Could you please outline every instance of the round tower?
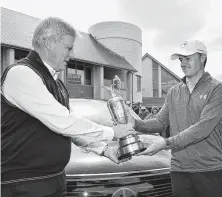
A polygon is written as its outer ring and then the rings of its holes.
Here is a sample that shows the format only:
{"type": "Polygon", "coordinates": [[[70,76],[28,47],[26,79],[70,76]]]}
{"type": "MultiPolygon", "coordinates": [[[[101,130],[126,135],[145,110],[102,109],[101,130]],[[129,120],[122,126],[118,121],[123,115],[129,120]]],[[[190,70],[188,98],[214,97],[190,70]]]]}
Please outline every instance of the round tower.
{"type": "Polygon", "coordinates": [[[133,24],[124,22],[114,21],[111,21],[107,22],[103,22],[95,24],[90,27],[88,31],[96,40],[109,49],[123,57],[139,72],[134,73],[132,82],[133,86],[133,101],[142,101],[142,94],[141,90],[138,90],[137,85],[138,81],[140,80],[142,81],[141,77],[142,75],[142,30],[137,26],[133,24]]]}

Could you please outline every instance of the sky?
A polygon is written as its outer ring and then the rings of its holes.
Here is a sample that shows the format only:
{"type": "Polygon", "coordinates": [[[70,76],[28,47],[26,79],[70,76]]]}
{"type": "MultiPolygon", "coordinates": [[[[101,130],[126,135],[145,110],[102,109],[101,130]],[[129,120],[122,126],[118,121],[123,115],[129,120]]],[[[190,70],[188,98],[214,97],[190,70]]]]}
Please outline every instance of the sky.
{"type": "Polygon", "coordinates": [[[184,77],[178,60],[170,60],[171,53],[172,55],[184,41],[190,39],[198,39],[205,43],[208,51],[208,57],[206,69],[212,76],[222,81],[222,11],[221,13],[222,4],[222,0],[135,0],[64,0],[60,1],[52,0],[2,0],[0,6],[42,19],[49,16],[56,16],[61,18],[72,24],[76,30],[88,33],[89,27],[94,24],[105,21],[120,21],[132,23],[141,28],[142,32],[142,55],[148,53],[180,77],[184,77]]]}

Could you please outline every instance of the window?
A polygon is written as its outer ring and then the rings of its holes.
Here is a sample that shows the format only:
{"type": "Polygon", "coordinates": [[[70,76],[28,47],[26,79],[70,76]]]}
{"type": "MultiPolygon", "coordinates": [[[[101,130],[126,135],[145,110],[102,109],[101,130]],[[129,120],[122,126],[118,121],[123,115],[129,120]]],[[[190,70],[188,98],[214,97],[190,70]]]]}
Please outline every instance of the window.
{"type": "Polygon", "coordinates": [[[159,93],[158,89],[153,89],[153,97],[157,98],[158,96],[159,98],[159,93]]]}
{"type": "Polygon", "coordinates": [[[73,73],[68,73],[68,83],[75,84],[81,84],[81,75],[73,73]]]}
{"type": "Polygon", "coordinates": [[[115,88],[126,89],[126,81],[125,83],[126,74],[123,73],[119,70],[111,68],[105,67],[104,68],[104,85],[106,86],[110,86],[113,82],[114,77],[115,79],[115,75],[116,75],[120,78],[121,82],[120,86],[117,88],[116,84],[114,87],[115,88]]]}
{"type": "Polygon", "coordinates": [[[159,79],[158,64],[154,61],[152,61],[152,70],[153,78],[152,76],[153,82],[153,97],[159,97],[159,90],[158,92],[159,88],[159,82],[158,77],[159,79]]]}
{"type": "Polygon", "coordinates": [[[91,85],[91,68],[86,66],[82,64],[74,63],[76,64],[69,64],[68,66],[67,79],[68,83],[74,84],[85,85],[91,85]]]}
{"type": "Polygon", "coordinates": [[[91,85],[91,68],[89,67],[85,67],[85,85],[91,85]]]}
{"type": "Polygon", "coordinates": [[[176,85],[176,84],[180,81],[171,74],[167,71],[162,68],[161,72],[162,90],[162,97],[165,97],[168,91],[172,86],[176,85]]]}
{"type": "Polygon", "coordinates": [[[137,91],[141,92],[141,76],[137,75],[136,74],[137,82],[137,91]]]}

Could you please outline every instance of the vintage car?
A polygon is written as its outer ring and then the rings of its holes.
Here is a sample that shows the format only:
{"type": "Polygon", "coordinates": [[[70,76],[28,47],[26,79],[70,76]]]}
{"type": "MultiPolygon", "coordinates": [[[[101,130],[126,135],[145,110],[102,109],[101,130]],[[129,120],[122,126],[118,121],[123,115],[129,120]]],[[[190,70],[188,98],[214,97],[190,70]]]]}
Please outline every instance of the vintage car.
{"type": "MultiPolygon", "coordinates": [[[[109,159],[84,150],[72,144],[72,152],[70,161],[66,168],[67,186],[67,196],[90,197],[133,197],[137,196],[152,197],[168,197],[172,196],[172,191],[170,179],[170,152],[165,150],[158,153],[152,156],[143,155],[141,156],[133,156],[131,160],[120,164],[116,164],[109,160],[109,159]]],[[[113,123],[107,105],[106,101],[88,99],[71,99],[71,104],[74,108],[76,113],[81,116],[103,125],[109,126],[113,126],[113,123]]],[[[155,135],[139,135],[140,140],[143,142],[150,143],[160,137],[155,135]]],[[[116,145],[119,141],[112,141],[110,145],[116,145]]]]}

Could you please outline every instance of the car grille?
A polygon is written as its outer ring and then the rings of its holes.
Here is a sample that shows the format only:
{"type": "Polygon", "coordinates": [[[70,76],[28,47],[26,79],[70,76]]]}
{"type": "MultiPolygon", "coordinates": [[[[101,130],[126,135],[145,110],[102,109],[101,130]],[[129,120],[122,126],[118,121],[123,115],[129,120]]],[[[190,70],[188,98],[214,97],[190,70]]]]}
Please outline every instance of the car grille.
{"type": "Polygon", "coordinates": [[[152,197],[171,197],[172,195],[172,191],[170,175],[168,174],[166,175],[159,175],[151,177],[144,178],[143,181],[145,181],[152,184],[154,187],[154,188],[150,190],[145,192],[141,192],[140,195],[142,197],[142,196],[147,197],[147,196],[152,197]]]}
{"type": "Polygon", "coordinates": [[[172,192],[171,181],[169,172],[167,173],[158,173],[152,174],[145,172],[141,172],[137,173],[135,172],[133,173],[129,173],[126,175],[121,176],[118,173],[118,176],[114,176],[110,175],[105,177],[95,176],[91,177],[86,175],[86,177],[83,176],[78,178],[67,176],[67,196],[72,197],[112,197],[113,195],[116,197],[172,197],[172,192]]]}

